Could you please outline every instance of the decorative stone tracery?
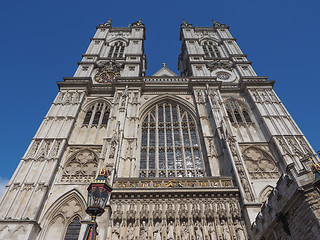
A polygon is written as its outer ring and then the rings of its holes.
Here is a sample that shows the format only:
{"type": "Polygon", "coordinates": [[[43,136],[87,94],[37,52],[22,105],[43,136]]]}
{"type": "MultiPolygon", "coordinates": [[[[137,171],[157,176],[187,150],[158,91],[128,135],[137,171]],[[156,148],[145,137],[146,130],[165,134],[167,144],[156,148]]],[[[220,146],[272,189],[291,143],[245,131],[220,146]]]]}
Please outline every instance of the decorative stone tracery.
{"type": "Polygon", "coordinates": [[[69,161],[67,163],[63,169],[63,172],[61,180],[63,182],[89,182],[93,180],[95,178],[98,165],[97,159],[95,155],[92,151],[88,150],[83,150],[79,152],[69,161]]]}

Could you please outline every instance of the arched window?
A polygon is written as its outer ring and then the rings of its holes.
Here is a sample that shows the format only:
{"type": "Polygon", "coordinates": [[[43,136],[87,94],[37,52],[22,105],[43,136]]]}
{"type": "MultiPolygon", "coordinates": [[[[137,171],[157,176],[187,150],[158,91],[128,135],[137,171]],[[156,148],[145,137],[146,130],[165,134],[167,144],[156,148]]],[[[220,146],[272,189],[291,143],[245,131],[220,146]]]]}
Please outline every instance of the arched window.
{"type": "Polygon", "coordinates": [[[214,42],[210,41],[203,41],[202,44],[203,52],[204,50],[205,57],[216,57],[220,58],[221,56],[220,52],[217,45],[214,42]]]}
{"type": "Polygon", "coordinates": [[[107,103],[97,102],[94,104],[88,109],[83,122],[83,125],[98,126],[103,126],[107,125],[108,120],[109,116],[109,109],[107,103]]]}
{"type": "Polygon", "coordinates": [[[141,138],[140,167],[140,177],[183,177],[204,176],[204,165],[199,142],[200,142],[196,122],[189,112],[179,105],[174,103],[159,103],[147,113],[142,121],[141,138]]]}
{"type": "Polygon", "coordinates": [[[247,123],[251,123],[252,121],[250,117],[247,109],[242,104],[237,101],[233,99],[226,101],[226,108],[228,117],[231,123],[241,123],[245,122],[247,123]]]}
{"type": "Polygon", "coordinates": [[[108,52],[108,57],[113,58],[122,58],[124,53],[125,45],[122,41],[118,41],[116,42],[112,45],[110,47],[109,54],[108,52]]]}
{"type": "Polygon", "coordinates": [[[68,225],[66,233],[64,240],[78,240],[80,231],[81,225],[79,217],[75,217],[72,222],[68,225]]]}

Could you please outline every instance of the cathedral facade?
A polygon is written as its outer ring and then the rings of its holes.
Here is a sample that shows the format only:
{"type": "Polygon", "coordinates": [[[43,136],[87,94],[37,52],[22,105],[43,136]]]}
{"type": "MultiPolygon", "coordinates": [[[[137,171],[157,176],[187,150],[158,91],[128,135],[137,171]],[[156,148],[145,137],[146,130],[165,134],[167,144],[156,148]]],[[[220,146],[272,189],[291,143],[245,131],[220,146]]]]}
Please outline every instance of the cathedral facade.
{"type": "Polygon", "coordinates": [[[65,77],[63,81],[58,82],[59,92],[5,190],[0,203],[0,239],[60,239],[71,240],[82,239],[89,217],[85,212],[88,185],[95,179],[100,169],[105,168],[110,172],[109,180],[113,190],[105,212],[98,220],[98,240],[179,240],[318,239],[320,212],[319,193],[313,184],[311,165],[318,166],[319,160],[316,154],[274,91],[273,86],[274,82],[257,75],[226,26],[215,21],[211,27],[196,27],[183,20],[180,32],[182,45],[178,65],[182,76],[178,76],[165,65],[152,76],[145,76],[146,60],[144,50],[145,26],[140,20],[127,27],[112,27],[111,21],[99,25],[96,32],[73,77],[65,77]]]}

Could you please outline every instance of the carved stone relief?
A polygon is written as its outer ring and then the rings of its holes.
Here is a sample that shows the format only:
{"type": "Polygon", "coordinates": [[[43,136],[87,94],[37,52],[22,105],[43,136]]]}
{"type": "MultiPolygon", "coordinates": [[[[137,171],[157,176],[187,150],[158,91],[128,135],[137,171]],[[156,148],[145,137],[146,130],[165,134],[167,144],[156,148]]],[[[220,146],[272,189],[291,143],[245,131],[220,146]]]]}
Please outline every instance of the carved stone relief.
{"type": "Polygon", "coordinates": [[[69,161],[67,163],[63,169],[63,172],[61,180],[63,182],[89,182],[93,180],[95,178],[98,165],[98,163],[94,153],[92,151],[88,150],[82,150],[76,154],[74,158],[73,158],[69,161]]]}
{"type": "Polygon", "coordinates": [[[251,178],[254,179],[261,179],[278,178],[279,174],[278,169],[275,163],[271,157],[263,151],[257,148],[250,147],[243,152],[243,158],[251,178]]]}

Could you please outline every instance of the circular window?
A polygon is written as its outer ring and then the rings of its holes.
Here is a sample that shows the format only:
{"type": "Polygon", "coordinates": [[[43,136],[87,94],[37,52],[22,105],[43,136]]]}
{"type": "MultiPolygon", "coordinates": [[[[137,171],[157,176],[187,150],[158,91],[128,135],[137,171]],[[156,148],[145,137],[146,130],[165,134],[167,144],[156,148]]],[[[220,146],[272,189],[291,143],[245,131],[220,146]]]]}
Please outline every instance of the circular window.
{"type": "Polygon", "coordinates": [[[224,80],[229,80],[231,76],[232,75],[226,72],[219,72],[215,75],[217,75],[217,79],[219,80],[226,81],[224,80]]]}

